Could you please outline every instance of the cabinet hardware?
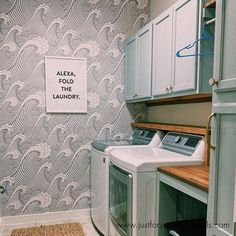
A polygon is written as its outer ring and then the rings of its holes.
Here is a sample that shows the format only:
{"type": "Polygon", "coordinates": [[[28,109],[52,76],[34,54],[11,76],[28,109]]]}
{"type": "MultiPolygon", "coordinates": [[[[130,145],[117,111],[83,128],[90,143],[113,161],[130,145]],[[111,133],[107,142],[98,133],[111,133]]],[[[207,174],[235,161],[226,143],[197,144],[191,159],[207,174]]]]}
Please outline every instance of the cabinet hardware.
{"type": "Polygon", "coordinates": [[[213,78],[212,77],[209,81],[209,85],[211,86],[218,85],[219,82],[217,82],[219,81],[213,78]]]}
{"type": "Polygon", "coordinates": [[[210,136],[210,129],[211,119],[216,116],[216,113],[212,113],[208,118],[207,130],[206,139],[207,143],[212,150],[215,150],[215,146],[211,145],[210,141],[211,143],[210,136]]]}
{"type": "Polygon", "coordinates": [[[169,86],[164,89],[169,93],[173,88],[170,84],[169,86]]]}

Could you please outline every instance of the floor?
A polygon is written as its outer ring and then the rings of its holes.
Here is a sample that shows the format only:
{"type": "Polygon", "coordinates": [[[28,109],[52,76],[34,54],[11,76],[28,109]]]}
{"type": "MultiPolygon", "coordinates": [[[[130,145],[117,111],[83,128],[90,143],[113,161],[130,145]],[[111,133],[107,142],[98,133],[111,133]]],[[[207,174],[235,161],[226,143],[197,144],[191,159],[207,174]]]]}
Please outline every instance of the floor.
{"type": "MultiPolygon", "coordinates": [[[[97,236],[99,235],[95,230],[91,222],[81,222],[82,225],[85,231],[86,235],[87,236],[97,236]]],[[[10,236],[12,230],[16,228],[19,228],[19,224],[14,226],[14,224],[12,224],[8,226],[3,226],[2,234],[0,234],[0,236],[10,236]]],[[[35,223],[37,224],[33,223],[35,224],[21,224],[20,227],[26,227],[39,226],[42,224],[40,223],[35,223]]],[[[61,223],[70,222],[72,221],[65,221],[63,222],[59,222],[61,223]]]]}

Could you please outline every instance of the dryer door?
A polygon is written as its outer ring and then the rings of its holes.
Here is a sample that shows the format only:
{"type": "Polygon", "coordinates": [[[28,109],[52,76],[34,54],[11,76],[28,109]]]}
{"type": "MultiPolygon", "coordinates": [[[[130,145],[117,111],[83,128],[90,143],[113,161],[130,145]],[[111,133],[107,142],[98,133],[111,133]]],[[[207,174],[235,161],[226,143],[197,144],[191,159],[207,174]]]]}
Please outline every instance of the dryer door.
{"type": "Polygon", "coordinates": [[[113,225],[117,231],[121,236],[131,236],[132,228],[131,229],[132,217],[132,175],[121,169],[111,163],[109,169],[109,205],[110,219],[113,225]]]}

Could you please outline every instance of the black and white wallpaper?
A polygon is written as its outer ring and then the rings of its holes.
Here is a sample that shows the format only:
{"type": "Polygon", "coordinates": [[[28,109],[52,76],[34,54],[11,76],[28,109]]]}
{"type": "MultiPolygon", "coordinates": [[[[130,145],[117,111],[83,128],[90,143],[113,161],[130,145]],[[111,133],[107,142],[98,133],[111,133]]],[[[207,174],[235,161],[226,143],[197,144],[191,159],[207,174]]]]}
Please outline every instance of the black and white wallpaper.
{"type": "Polygon", "coordinates": [[[1,215],[6,216],[70,210],[88,208],[90,196],[90,142],[95,139],[115,139],[126,138],[132,134],[130,122],[134,120],[141,120],[145,118],[145,106],[141,104],[127,106],[124,101],[125,52],[124,47],[126,38],[147,22],[149,11],[148,0],[0,0],[0,184],[5,187],[6,193],[0,196],[1,215]],[[80,57],[86,57],[88,61],[88,114],[50,114],[45,112],[45,80],[44,59],[45,55],[53,56],[80,57]]]}

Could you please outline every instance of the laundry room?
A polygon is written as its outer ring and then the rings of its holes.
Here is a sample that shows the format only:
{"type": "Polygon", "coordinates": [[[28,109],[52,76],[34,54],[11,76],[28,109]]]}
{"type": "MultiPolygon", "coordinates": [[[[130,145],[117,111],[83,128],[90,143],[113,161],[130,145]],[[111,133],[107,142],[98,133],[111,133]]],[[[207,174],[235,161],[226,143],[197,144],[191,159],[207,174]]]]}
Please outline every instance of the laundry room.
{"type": "Polygon", "coordinates": [[[38,235],[53,236],[195,236],[236,236],[236,227],[235,157],[236,147],[236,49],[235,45],[236,4],[233,0],[45,0],[0,0],[0,236],[34,236],[38,235]]]}

